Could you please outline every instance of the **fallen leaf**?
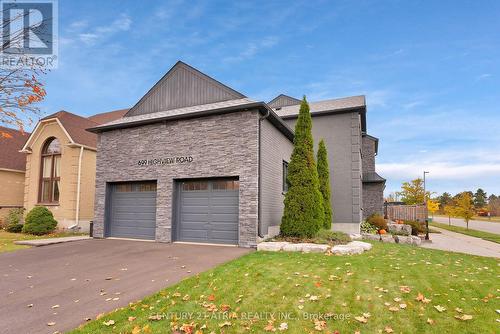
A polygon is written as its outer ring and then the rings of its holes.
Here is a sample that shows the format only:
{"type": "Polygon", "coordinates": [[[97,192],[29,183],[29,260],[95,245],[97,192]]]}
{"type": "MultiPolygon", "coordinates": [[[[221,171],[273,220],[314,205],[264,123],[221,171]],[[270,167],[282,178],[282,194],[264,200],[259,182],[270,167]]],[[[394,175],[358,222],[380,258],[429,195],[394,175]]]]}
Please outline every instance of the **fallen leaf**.
{"type": "Polygon", "coordinates": [[[54,309],[58,308],[61,306],[57,304],[58,305],[54,305],[50,308],[54,309]]]}
{"type": "Polygon", "coordinates": [[[473,318],[472,315],[462,314],[463,315],[458,316],[460,315],[455,315],[455,318],[463,321],[471,320],[473,318]]]}
{"type": "Polygon", "coordinates": [[[435,305],[434,307],[437,311],[441,313],[442,312],[446,311],[446,308],[440,305],[435,305]]]}
{"type": "Polygon", "coordinates": [[[162,319],[162,316],[159,314],[154,314],[156,315],[152,315],[148,317],[149,320],[158,321],[162,319]]]}
{"type": "Polygon", "coordinates": [[[135,317],[130,316],[129,318],[128,316],[128,321],[131,322],[135,320],[137,318],[135,317]]]}
{"type": "Polygon", "coordinates": [[[354,318],[356,319],[354,320],[358,320],[356,321],[363,323],[367,323],[368,319],[363,316],[358,316],[354,318]]]}
{"type": "Polygon", "coordinates": [[[399,307],[402,309],[406,309],[407,307],[407,305],[403,303],[398,305],[400,306],[399,307]]]}
{"type": "Polygon", "coordinates": [[[27,306],[28,308],[32,308],[33,306],[33,304],[28,304],[27,306]]]}
{"type": "Polygon", "coordinates": [[[426,322],[431,325],[432,325],[436,322],[432,319],[428,318],[426,322]]]}
{"type": "Polygon", "coordinates": [[[110,326],[115,324],[115,321],[113,320],[109,320],[102,323],[106,326],[110,326]]]}
{"type": "Polygon", "coordinates": [[[384,329],[385,332],[388,333],[394,333],[393,329],[389,326],[386,326],[384,329]]]}
{"type": "Polygon", "coordinates": [[[53,322],[49,322],[48,324],[47,322],[47,326],[53,326],[57,323],[53,322]]]}
{"type": "Polygon", "coordinates": [[[404,293],[409,293],[411,292],[411,288],[408,286],[400,286],[400,291],[404,293]]]}
{"type": "Polygon", "coordinates": [[[278,328],[279,331],[284,331],[288,329],[288,324],[284,322],[283,323],[282,322],[278,328]]]}
{"type": "Polygon", "coordinates": [[[132,334],[137,334],[141,332],[141,328],[139,326],[135,326],[132,330],[132,334]]]}

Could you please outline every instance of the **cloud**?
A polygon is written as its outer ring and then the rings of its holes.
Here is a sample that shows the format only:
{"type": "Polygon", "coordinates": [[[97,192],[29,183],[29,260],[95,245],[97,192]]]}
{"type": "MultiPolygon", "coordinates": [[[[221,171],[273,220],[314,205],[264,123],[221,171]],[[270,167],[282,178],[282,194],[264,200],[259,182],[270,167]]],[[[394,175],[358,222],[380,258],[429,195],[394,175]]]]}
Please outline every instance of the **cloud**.
{"type": "Polygon", "coordinates": [[[418,161],[411,163],[381,163],[377,164],[378,171],[387,178],[404,179],[410,180],[411,179],[422,174],[423,170],[429,171],[433,179],[438,180],[454,180],[461,181],[461,180],[481,177],[499,175],[500,173],[500,163],[494,164],[487,164],[483,163],[477,164],[464,164],[442,163],[423,164],[418,161]]]}
{"type": "Polygon", "coordinates": [[[81,41],[88,45],[94,44],[101,40],[105,39],[116,33],[127,31],[130,29],[132,22],[131,18],[127,15],[123,14],[120,17],[111,22],[109,25],[99,26],[95,28],[90,31],[81,33],[78,36],[81,41]]]}
{"type": "Polygon", "coordinates": [[[476,77],[476,81],[478,81],[486,79],[492,77],[492,74],[488,73],[484,73],[482,74],[481,74],[476,77]]]}
{"type": "Polygon", "coordinates": [[[237,62],[247,60],[252,58],[259,52],[265,49],[273,48],[278,42],[278,38],[273,36],[268,36],[258,41],[249,42],[244,49],[240,51],[237,55],[224,58],[224,61],[229,62],[237,62]]]}

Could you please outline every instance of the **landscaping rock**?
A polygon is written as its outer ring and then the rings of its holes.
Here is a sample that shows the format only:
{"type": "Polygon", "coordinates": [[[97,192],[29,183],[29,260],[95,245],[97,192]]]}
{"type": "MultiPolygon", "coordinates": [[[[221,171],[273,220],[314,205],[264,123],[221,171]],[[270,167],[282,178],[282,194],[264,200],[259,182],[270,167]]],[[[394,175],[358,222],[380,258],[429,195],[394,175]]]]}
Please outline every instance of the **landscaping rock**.
{"type": "Polygon", "coordinates": [[[422,242],[422,239],[420,237],[416,236],[410,236],[412,240],[412,244],[415,245],[420,246],[422,242]]]}
{"type": "Polygon", "coordinates": [[[393,236],[392,235],[388,235],[386,234],[381,236],[382,242],[391,243],[395,243],[395,240],[393,236]]]}
{"type": "Polygon", "coordinates": [[[287,242],[262,242],[258,244],[257,245],[257,250],[260,251],[278,251],[282,250],[285,245],[290,244],[287,242]]]}
{"type": "Polygon", "coordinates": [[[302,245],[302,252],[307,253],[323,253],[327,252],[330,248],[330,246],[323,244],[305,243],[303,244],[302,245]]]}
{"type": "Polygon", "coordinates": [[[350,236],[351,240],[362,240],[362,235],[358,233],[356,233],[348,235],[350,236]]]}
{"type": "Polygon", "coordinates": [[[369,250],[374,246],[370,243],[359,241],[353,241],[347,244],[348,245],[358,247],[364,248],[363,249],[364,251],[368,251],[369,250]]]}
{"type": "Polygon", "coordinates": [[[380,240],[380,236],[375,234],[363,233],[362,235],[362,239],[369,240],[378,240],[376,241],[380,240]]]}
{"type": "Polygon", "coordinates": [[[304,244],[298,243],[299,244],[288,243],[287,244],[283,246],[282,250],[284,251],[297,252],[301,252],[304,244]]]}
{"type": "Polygon", "coordinates": [[[346,255],[361,254],[364,252],[364,248],[359,246],[351,245],[347,244],[349,245],[337,245],[331,248],[331,253],[332,253],[336,255],[346,255]]]}
{"type": "Polygon", "coordinates": [[[391,223],[387,225],[388,227],[388,232],[394,234],[404,235],[407,236],[411,235],[412,228],[410,225],[404,224],[393,224],[391,223]]]}

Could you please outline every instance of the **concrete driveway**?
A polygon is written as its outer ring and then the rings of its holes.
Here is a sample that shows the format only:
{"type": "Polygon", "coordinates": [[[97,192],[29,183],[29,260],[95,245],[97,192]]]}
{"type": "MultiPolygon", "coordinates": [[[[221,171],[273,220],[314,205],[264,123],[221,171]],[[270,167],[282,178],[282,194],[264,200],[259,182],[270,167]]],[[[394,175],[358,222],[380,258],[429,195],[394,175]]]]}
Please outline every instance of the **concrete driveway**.
{"type": "MultiPolygon", "coordinates": [[[[488,232],[498,234],[500,234],[500,222],[485,221],[475,220],[470,220],[469,223],[469,229],[471,229],[488,232]]],[[[451,225],[463,227],[466,227],[466,223],[463,219],[455,218],[451,218],[451,225]]],[[[433,220],[437,222],[445,224],[449,224],[448,217],[435,217],[433,220]]]]}
{"type": "Polygon", "coordinates": [[[68,331],[85,322],[87,318],[95,318],[99,313],[108,312],[144,297],[185,278],[246,254],[252,250],[233,247],[178,244],[165,244],[140,241],[92,239],[88,240],[21,250],[11,253],[0,254],[0,332],[4,334],[11,333],[51,333],[68,331]],[[49,327],[47,323],[56,323],[49,327]]]}

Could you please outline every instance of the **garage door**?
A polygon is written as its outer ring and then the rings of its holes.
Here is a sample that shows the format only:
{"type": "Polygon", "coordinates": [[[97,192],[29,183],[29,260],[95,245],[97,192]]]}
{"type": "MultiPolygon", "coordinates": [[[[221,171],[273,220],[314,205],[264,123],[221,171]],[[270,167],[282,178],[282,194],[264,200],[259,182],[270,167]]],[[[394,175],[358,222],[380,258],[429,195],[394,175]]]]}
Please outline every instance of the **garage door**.
{"type": "Polygon", "coordinates": [[[238,207],[239,194],[239,181],[231,179],[215,180],[185,181],[180,182],[179,187],[178,211],[177,218],[176,239],[180,241],[232,244],[238,244],[239,206],[238,207]]]}
{"type": "Polygon", "coordinates": [[[156,182],[134,182],[132,183],[120,183],[111,185],[111,193],[107,234],[108,237],[117,237],[155,240],[156,214],[156,182]]]}

